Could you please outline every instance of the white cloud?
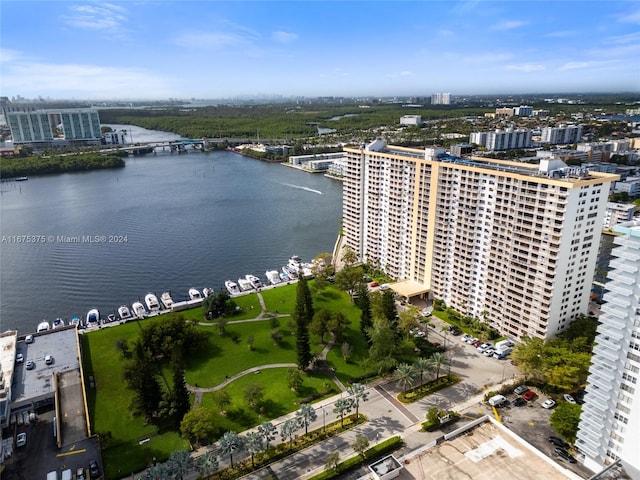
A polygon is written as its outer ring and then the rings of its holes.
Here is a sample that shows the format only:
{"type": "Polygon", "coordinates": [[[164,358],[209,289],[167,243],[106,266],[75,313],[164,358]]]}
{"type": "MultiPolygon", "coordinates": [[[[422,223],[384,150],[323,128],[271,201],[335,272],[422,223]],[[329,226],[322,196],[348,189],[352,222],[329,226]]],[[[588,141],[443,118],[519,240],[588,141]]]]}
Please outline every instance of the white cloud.
{"type": "Polygon", "coordinates": [[[282,31],[277,31],[273,32],[272,37],[275,41],[282,43],[289,43],[298,39],[298,35],[295,33],[288,32],[282,31]]]}
{"type": "Polygon", "coordinates": [[[640,24],[640,9],[629,12],[625,14],[619,14],[615,16],[616,20],[621,23],[625,23],[640,24]]]}
{"type": "Polygon", "coordinates": [[[543,37],[550,38],[565,38],[573,36],[577,34],[578,32],[574,30],[563,30],[565,31],[560,31],[550,32],[546,34],[543,35],[543,37]]]}
{"type": "Polygon", "coordinates": [[[522,72],[532,72],[545,70],[546,68],[545,66],[538,64],[511,64],[513,65],[508,65],[504,68],[507,70],[522,72]]]}
{"type": "Polygon", "coordinates": [[[53,64],[38,62],[29,63],[25,62],[9,64],[3,74],[3,88],[9,90],[39,94],[38,92],[65,92],[75,97],[85,95],[96,97],[101,96],[115,98],[148,97],[150,91],[156,96],[169,96],[173,94],[168,81],[155,73],[138,68],[122,68],[83,64],[53,64]]]}
{"type": "Polygon", "coordinates": [[[121,6],[108,3],[88,5],[73,5],[69,7],[69,13],[61,16],[64,23],[70,26],[82,29],[108,31],[113,33],[122,31],[127,20],[127,10],[121,6]]]}
{"type": "Polygon", "coordinates": [[[234,47],[245,46],[251,43],[246,37],[235,33],[215,32],[198,32],[194,33],[188,33],[174,38],[172,42],[179,46],[190,49],[222,49],[230,47],[234,47]]]}
{"type": "Polygon", "coordinates": [[[568,62],[558,68],[559,71],[563,71],[579,69],[588,68],[588,67],[593,66],[594,62],[589,62],[583,61],[581,62],[575,61],[571,62],[568,62]]]}
{"type": "Polygon", "coordinates": [[[527,24],[527,22],[520,21],[516,20],[506,20],[508,21],[503,21],[493,25],[489,28],[492,30],[509,30],[519,28],[527,24]]]}

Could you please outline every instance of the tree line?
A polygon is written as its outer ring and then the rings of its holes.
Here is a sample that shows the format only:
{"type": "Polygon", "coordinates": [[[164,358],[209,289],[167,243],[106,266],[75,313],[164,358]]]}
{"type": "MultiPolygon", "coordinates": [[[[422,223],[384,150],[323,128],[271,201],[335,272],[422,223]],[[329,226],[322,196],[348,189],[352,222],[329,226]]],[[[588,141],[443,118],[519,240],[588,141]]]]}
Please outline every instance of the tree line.
{"type": "Polygon", "coordinates": [[[34,155],[25,157],[9,158],[4,158],[0,159],[0,178],[10,178],[34,175],[40,175],[84,171],[100,169],[121,168],[125,166],[125,161],[119,155],[113,154],[87,153],[80,153],[76,154],[43,156],[39,155],[34,155]]]}

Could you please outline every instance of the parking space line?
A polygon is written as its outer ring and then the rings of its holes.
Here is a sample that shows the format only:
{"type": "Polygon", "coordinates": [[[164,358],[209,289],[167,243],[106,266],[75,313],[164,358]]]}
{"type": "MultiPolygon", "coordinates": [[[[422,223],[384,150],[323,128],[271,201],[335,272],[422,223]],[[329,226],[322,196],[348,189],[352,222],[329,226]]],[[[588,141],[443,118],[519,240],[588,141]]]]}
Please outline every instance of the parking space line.
{"type": "Polygon", "coordinates": [[[60,453],[55,456],[59,457],[62,457],[86,452],[86,449],[79,449],[81,450],[76,450],[68,452],[60,453]]]}

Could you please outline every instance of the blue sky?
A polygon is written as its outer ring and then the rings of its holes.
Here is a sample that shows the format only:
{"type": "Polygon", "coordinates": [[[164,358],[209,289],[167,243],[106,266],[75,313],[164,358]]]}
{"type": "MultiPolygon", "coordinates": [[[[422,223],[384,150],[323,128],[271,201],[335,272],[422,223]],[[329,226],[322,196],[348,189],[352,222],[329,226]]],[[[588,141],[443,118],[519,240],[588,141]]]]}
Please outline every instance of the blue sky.
{"type": "Polygon", "coordinates": [[[425,96],[437,91],[463,94],[640,91],[640,1],[603,0],[507,1],[474,0],[460,1],[250,1],[53,1],[1,0],[0,5],[0,95],[9,96],[92,99],[212,98],[269,95],[296,96],[425,96]]]}

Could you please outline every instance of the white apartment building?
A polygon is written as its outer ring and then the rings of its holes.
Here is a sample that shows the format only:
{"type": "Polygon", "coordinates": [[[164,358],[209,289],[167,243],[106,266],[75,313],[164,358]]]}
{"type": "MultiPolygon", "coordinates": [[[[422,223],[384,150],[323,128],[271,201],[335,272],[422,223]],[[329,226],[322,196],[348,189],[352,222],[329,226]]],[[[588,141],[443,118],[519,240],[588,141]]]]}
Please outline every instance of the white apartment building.
{"type": "Polygon", "coordinates": [[[606,209],[605,218],[603,228],[608,229],[618,224],[627,222],[632,220],[635,212],[635,206],[632,204],[625,204],[609,202],[606,209]]]}
{"type": "Polygon", "coordinates": [[[362,261],[382,269],[400,282],[392,286],[396,292],[407,297],[420,295],[443,299],[447,305],[466,315],[483,319],[506,335],[517,338],[525,335],[547,338],[564,329],[579,314],[587,311],[610,184],[619,176],[567,167],[559,160],[541,160],[541,166],[475,157],[467,159],[445,155],[443,150],[395,147],[378,140],[358,148],[345,148],[347,163],[343,185],[343,229],[346,243],[356,251],[362,261]]]}
{"type": "Polygon", "coordinates": [[[450,105],[451,103],[451,93],[434,93],[431,97],[431,103],[434,105],[450,105]]]}
{"type": "Polygon", "coordinates": [[[512,149],[523,149],[531,147],[532,131],[528,129],[515,129],[509,128],[505,130],[497,130],[487,133],[486,148],[492,151],[498,151],[512,149]]]}
{"type": "Polygon", "coordinates": [[[541,143],[558,144],[568,144],[580,142],[582,135],[582,125],[561,125],[557,127],[546,127],[541,130],[541,143]]]}
{"type": "Polygon", "coordinates": [[[405,115],[400,118],[400,125],[405,126],[419,126],[423,124],[422,118],[421,115],[405,115]]]}
{"type": "Polygon", "coordinates": [[[521,116],[525,116],[529,117],[533,115],[533,107],[531,106],[524,106],[522,105],[518,107],[514,107],[514,115],[521,116]]]}
{"type": "Polygon", "coordinates": [[[610,264],[611,270],[608,275],[607,290],[598,328],[582,413],[577,436],[576,446],[583,456],[584,465],[596,472],[619,459],[640,471],[640,434],[640,344],[640,221],[624,223],[614,227],[614,231],[622,235],[613,240],[617,246],[613,251],[614,259],[610,264]]]}

